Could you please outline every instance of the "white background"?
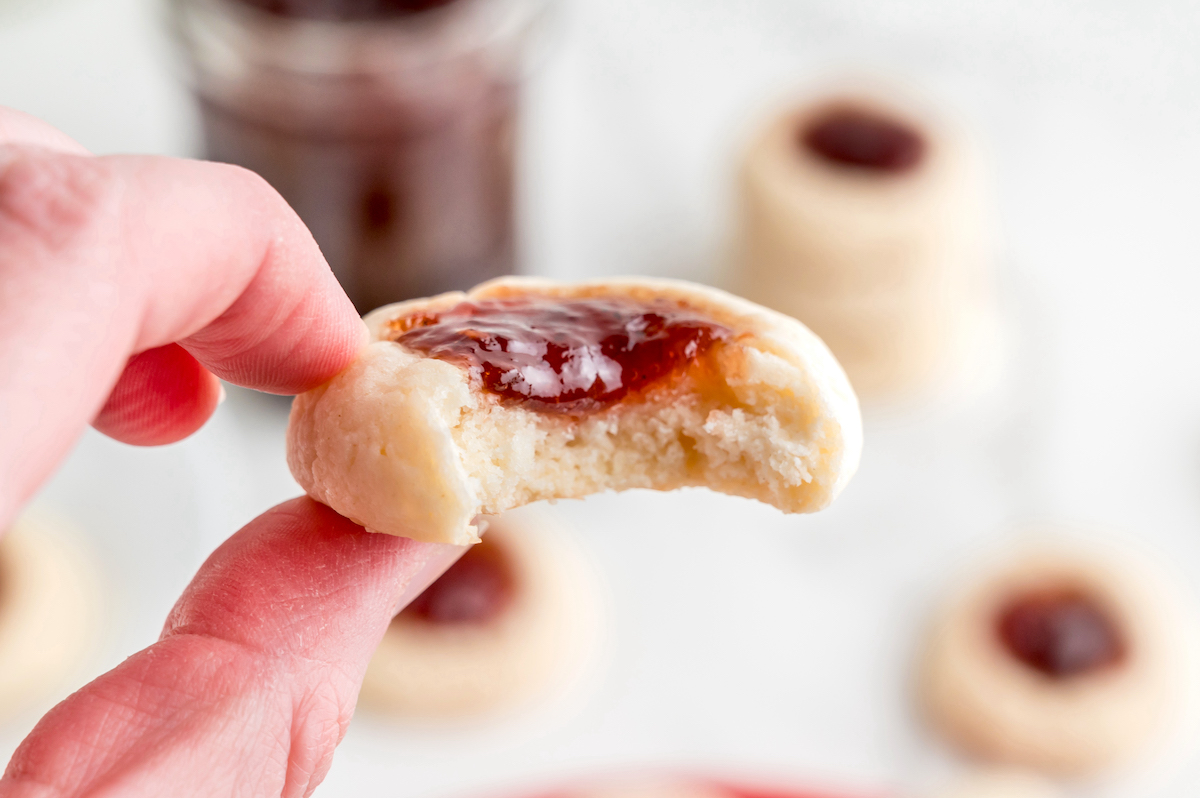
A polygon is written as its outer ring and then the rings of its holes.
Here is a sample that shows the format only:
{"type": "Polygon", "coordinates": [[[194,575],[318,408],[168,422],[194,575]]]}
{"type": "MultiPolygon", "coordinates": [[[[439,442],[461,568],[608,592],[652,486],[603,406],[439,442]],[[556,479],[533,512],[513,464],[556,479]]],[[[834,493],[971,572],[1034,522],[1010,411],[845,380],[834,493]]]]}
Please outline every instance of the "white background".
{"type": "MultiPolygon", "coordinates": [[[[522,225],[528,271],[560,275],[644,273],[711,278],[729,236],[730,178],[738,147],[771,102],[822,77],[851,73],[901,78],[972,125],[991,156],[1001,239],[997,262],[1010,347],[1002,383],[984,397],[901,416],[869,416],[862,471],[831,512],[790,518],[752,503],[704,493],[606,496],[558,505],[608,588],[607,653],[572,703],[467,729],[420,733],[358,717],[319,795],[488,795],[584,773],[647,765],[785,777],[798,783],[919,791],[968,766],[925,729],[913,705],[909,679],[921,628],[953,573],[1041,522],[1140,547],[1173,567],[1182,583],[1200,586],[1200,6],[1186,2],[885,2],[881,0],[576,0],[561,5],[528,95],[522,225]]],[[[297,491],[283,463],[284,403],[237,391],[207,427],[185,444],[141,451],[89,434],[38,500],[72,519],[97,555],[110,593],[106,642],[79,682],[153,641],[169,606],[208,551],[250,517],[297,491]]],[[[156,6],[137,0],[0,0],[0,102],[45,118],[97,152],[199,153],[194,116],[156,6]]],[[[1081,796],[1185,796],[1200,784],[1200,760],[1181,746],[1115,777],[1070,787],[1081,796]]],[[[22,717],[0,735],[10,748],[33,721],[22,717]]]]}

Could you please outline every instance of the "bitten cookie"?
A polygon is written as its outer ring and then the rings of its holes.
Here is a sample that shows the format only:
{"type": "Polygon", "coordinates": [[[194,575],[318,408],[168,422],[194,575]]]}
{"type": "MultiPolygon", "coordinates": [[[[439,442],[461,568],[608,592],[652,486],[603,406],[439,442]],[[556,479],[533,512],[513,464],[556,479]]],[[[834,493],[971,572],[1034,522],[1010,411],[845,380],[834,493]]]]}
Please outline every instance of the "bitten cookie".
{"type": "Polygon", "coordinates": [[[861,420],[856,398],[840,366],[820,340],[798,321],[718,290],[678,281],[632,278],[565,284],[536,279],[502,278],[471,290],[383,307],[365,317],[373,341],[355,364],[326,384],[295,398],[288,430],[288,459],[293,475],[310,495],[368,529],[428,541],[467,543],[477,540],[474,518],[544,499],[580,497],[605,490],[699,486],[767,502],[786,512],[815,512],[833,500],[857,468],[861,447],[861,420]]]}
{"type": "Polygon", "coordinates": [[[1033,549],[978,576],[964,592],[952,598],[936,623],[924,664],[922,694],[931,719],[954,741],[985,758],[1062,773],[1089,773],[1135,753],[1163,723],[1169,703],[1183,695],[1184,623],[1159,589],[1159,583],[1132,563],[1065,549],[1033,549]]]}
{"type": "Polygon", "coordinates": [[[483,713],[562,687],[582,665],[598,631],[595,588],[564,537],[538,508],[521,508],[487,520],[487,534],[393,620],[368,668],[360,695],[360,704],[373,710],[407,718],[459,717],[483,713]]]}

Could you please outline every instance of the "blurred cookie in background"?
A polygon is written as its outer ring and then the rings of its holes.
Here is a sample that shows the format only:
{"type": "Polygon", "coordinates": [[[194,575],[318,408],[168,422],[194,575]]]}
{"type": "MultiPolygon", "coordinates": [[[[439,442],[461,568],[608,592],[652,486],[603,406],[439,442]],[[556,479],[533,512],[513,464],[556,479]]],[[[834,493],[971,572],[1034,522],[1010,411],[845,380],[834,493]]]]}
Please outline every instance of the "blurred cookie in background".
{"type": "Polygon", "coordinates": [[[800,319],[827,343],[846,370],[855,389],[866,402],[889,402],[919,396],[980,369],[980,349],[994,361],[995,321],[987,264],[989,232],[979,160],[966,134],[915,102],[879,88],[852,87],[803,100],[782,111],[755,137],[741,164],[739,226],[728,283],[734,292],[800,319]]]}
{"type": "Polygon", "coordinates": [[[6,719],[61,697],[69,687],[69,678],[78,672],[99,639],[102,595],[93,563],[63,530],[64,523],[44,516],[27,515],[15,523],[0,540],[0,716],[6,719]]]}
{"type": "Polygon", "coordinates": [[[936,620],[923,663],[920,693],[931,721],[955,743],[983,758],[1066,774],[1088,774],[1130,758],[1166,725],[1172,707],[1185,703],[1188,690],[1185,674],[1189,625],[1159,576],[1126,555],[1062,546],[1044,546],[1027,550],[988,564],[951,597],[936,620]]]}
{"type": "Polygon", "coordinates": [[[575,676],[594,649],[600,626],[595,582],[568,539],[541,507],[526,507],[490,518],[481,540],[394,619],[369,666],[360,695],[360,706],[397,716],[419,718],[476,716],[559,690],[575,676]]]}
{"type": "Polygon", "coordinates": [[[777,784],[770,786],[731,781],[721,781],[720,783],[725,791],[734,798],[867,798],[871,797],[878,798],[885,794],[878,791],[867,793],[856,791],[848,793],[840,790],[836,791],[823,788],[800,788],[793,786],[781,786],[777,784]]]}
{"type": "Polygon", "coordinates": [[[570,790],[565,790],[557,794],[555,798],[738,798],[736,794],[721,786],[709,781],[695,778],[664,776],[649,777],[645,776],[640,778],[612,779],[592,782],[570,790]]]}
{"type": "Polygon", "coordinates": [[[951,785],[928,794],[928,798],[1060,798],[1062,792],[1051,782],[1041,777],[1026,772],[1006,770],[1002,771],[985,771],[972,774],[955,782],[951,785]]]}
{"type": "Polygon", "coordinates": [[[542,793],[540,798],[843,798],[862,797],[861,793],[846,795],[826,790],[813,790],[775,784],[768,787],[752,785],[705,776],[688,776],[677,774],[642,774],[583,781],[577,786],[542,793]]]}

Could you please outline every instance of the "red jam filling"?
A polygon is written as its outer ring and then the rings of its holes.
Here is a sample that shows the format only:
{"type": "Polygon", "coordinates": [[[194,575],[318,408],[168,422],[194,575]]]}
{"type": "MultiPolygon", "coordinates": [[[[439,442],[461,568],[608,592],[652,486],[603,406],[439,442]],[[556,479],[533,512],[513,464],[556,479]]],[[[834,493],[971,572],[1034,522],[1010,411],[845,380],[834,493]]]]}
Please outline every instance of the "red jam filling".
{"type": "Polygon", "coordinates": [[[499,616],[511,603],[515,590],[515,578],[508,556],[502,547],[484,537],[480,543],[474,545],[452,566],[401,612],[398,617],[409,618],[435,624],[483,624],[499,616]]]}
{"type": "Polygon", "coordinates": [[[1090,673],[1119,664],[1125,655],[1125,646],[1116,624],[1095,602],[1081,592],[1070,590],[1050,590],[1020,596],[1004,607],[997,617],[996,630],[1003,644],[1014,657],[1026,665],[1050,677],[1065,678],[1090,673]]]}
{"type": "Polygon", "coordinates": [[[456,0],[239,0],[244,3],[276,16],[294,18],[339,21],[368,21],[383,20],[406,16],[446,5],[456,0]]]}
{"type": "Polygon", "coordinates": [[[882,172],[900,173],[913,168],[919,163],[924,153],[925,143],[918,133],[897,121],[863,110],[851,108],[840,108],[824,115],[800,132],[800,143],[814,153],[833,164],[882,172]]]}
{"type": "Polygon", "coordinates": [[[615,298],[563,299],[528,297],[466,302],[439,314],[410,317],[393,322],[393,340],[420,353],[468,367],[486,389],[504,399],[544,411],[574,412],[602,409],[696,367],[716,342],[732,337],[731,331],[686,308],[664,301],[645,303],[615,298]]]}

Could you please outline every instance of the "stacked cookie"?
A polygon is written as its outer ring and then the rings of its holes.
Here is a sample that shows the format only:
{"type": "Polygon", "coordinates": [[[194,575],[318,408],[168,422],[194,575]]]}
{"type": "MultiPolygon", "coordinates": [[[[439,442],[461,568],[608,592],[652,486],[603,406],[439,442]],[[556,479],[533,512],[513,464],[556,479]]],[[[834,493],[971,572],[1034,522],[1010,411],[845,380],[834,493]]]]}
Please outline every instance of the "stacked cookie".
{"type": "Polygon", "coordinates": [[[855,90],[801,103],[778,115],[754,140],[744,159],[740,180],[740,221],[730,285],[736,293],[800,319],[830,346],[863,399],[886,399],[921,391],[954,375],[980,337],[989,301],[985,278],[986,228],[976,159],[962,134],[934,117],[876,93],[855,90]]]}

